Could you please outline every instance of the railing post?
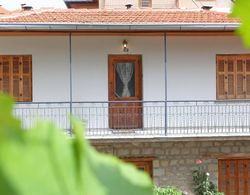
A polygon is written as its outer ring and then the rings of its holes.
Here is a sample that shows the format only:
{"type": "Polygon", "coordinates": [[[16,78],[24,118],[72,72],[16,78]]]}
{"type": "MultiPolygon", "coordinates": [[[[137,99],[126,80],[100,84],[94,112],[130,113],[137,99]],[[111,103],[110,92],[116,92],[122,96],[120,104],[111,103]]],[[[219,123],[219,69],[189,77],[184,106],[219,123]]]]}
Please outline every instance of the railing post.
{"type": "Polygon", "coordinates": [[[165,136],[167,136],[168,123],[167,118],[168,113],[167,112],[167,99],[168,101],[167,94],[168,96],[167,91],[167,46],[166,33],[164,33],[164,63],[165,71],[164,69],[165,75],[165,136]]]}
{"type": "MultiPolygon", "coordinates": [[[[69,57],[70,73],[70,115],[71,117],[73,112],[72,109],[72,36],[70,32],[69,35],[69,57]]],[[[72,135],[72,123],[70,119],[70,125],[69,129],[70,127],[69,131],[71,137],[72,135]]]]}

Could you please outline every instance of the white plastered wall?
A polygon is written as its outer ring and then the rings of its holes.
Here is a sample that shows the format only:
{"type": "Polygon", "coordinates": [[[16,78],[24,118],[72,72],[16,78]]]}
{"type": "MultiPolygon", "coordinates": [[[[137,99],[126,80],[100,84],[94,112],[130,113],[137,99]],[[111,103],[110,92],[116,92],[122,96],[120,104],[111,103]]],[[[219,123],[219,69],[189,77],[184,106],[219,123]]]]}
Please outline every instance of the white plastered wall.
{"type": "Polygon", "coordinates": [[[56,101],[69,101],[69,58],[68,39],[67,37],[45,36],[23,36],[15,37],[13,36],[9,37],[5,36],[0,38],[0,55],[32,55],[32,77],[33,99],[34,102],[45,101],[51,102],[56,101]]]}
{"type": "MultiPolygon", "coordinates": [[[[164,85],[165,87],[164,64],[164,48],[163,37],[117,36],[72,36],[72,43],[73,90],[73,101],[108,101],[108,54],[125,54],[122,50],[122,42],[125,38],[128,42],[129,54],[142,54],[143,79],[143,99],[148,101],[155,100],[164,100],[165,96],[164,85]]],[[[168,100],[216,100],[216,54],[233,54],[250,53],[250,51],[244,49],[240,39],[233,36],[216,36],[212,37],[202,36],[177,37],[167,36],[168,96],[168,100]]],[[[69,38],[65,36],[61,37],[51,36],[52,37],[32,36],[9,37],[5,36],[0,38],[0,55],[17,55],[28,54],[32,55],[33,67],[33,101],[69,101],[69,38]]]]}
{"type": "MultiPolygon", "coordinates": [[[[128,54],[138,54],[142,55],[143,78],[143,100],[160,100],[164,99],[164,62],[163,37],[137,37],[105,36],[101,37],[95,36],[72,36],[72,56],[73,88],[73,101],[108,101],[108,54],[125,54],[122,50],[122,43],[125,38],[128,42],[129,48],[128,54]]],[[[27,37],[29,36],[9,37],[0,37],[0,55],[20,55],[27,54],[32,55],[32,74],[33,102],[52,102],[69,101],[70,92],[69,53],[69,37],[65,36],[59,37],[53,36],[49,37],[35,36],[27,37]]]]}
{"type": "Polygon", "coordinates": [[[168,75],[167,73],[168,81],[168,100],[216,100],[216,54],[235,54],[250,53],[250,51],[245,49],[244,48],[240,38],[233,36],[215,36],[211,37],[205,36],[195,36],[183,37],[177,36],[179,37],[167,37],[167,53],[168,75]]]}
{"type": "Polygon", "coordinates": [[[73,78],[74,88],[73,86],[74,101],[108,101],[108,54],[117,54],[126,55],[122,50],[122,43],[125,38],[128,42],[129,51],[127,54],[137,54],[142,55],[143,81],[143,100],[164,100],[164,94],[164,46],[163,37],[140,37],[138,36],[134,37],[108,36],[100,37],[96,36],[88,37],[77,36],[72,38],[72,48],[73,78]]]}

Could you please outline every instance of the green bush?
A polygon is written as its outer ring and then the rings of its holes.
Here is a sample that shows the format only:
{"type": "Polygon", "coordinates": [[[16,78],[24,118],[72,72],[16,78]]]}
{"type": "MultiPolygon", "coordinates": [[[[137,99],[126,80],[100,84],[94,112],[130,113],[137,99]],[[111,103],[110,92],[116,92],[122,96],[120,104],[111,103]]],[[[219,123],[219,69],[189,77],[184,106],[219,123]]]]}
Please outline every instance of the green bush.
{"type": "Polygon", "coordinates": [[[163,188],[155,186],[154,189],[154,195],[183,195],[183,193],[174,187],[169,187],[171,186],[163,188]]]}
{"type": "Polygon", "coordinates": [[[193,171],[193,180],[195,185],[194,190],[196,195],[223,195],[223,193],[219,192],[218,191],[217,187],[213,182],[209,181],[209,173],[205,172],[199,165],[198,170],[193,171]]]}

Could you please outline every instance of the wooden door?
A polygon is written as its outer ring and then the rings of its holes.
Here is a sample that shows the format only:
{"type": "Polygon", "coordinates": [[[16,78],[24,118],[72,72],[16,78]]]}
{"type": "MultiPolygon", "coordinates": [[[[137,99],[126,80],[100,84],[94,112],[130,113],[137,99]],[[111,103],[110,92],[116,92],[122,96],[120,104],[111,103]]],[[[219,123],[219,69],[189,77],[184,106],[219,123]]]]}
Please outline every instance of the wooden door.
{"type": "Polygon", "coordinates": [[[142,72],[141,55],[109,55],[108,60],[108,76],[109,84],[108,82],[109,90],[109,101],[111,101],[109,104],[109,127],[113,129],[133,129],[142,128],[142,103],[140,102],[142,99],[142,72]],[[128,102],[130,101],[137,101],[135,102],[128,102]]]}
{"type": "Polygon", "coordinates": [[[222,159],[224,160],[219,160],[219,191],[223,192],[227,195],[250,195],[250,159],[222,159]]]}

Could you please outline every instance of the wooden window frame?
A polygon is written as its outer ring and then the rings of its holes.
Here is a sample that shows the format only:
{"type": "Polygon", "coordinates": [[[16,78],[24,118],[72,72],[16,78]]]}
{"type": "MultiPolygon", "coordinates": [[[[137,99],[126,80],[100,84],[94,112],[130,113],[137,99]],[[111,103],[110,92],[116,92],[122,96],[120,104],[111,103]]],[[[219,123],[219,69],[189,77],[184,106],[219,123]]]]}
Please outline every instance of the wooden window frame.
{"type": "Polygon", "coordinates": [[[9,87],[8,92],[9,90],[9,95],[13,96],[14,100],[18,102],[32,102],[33,96],[32,98],[33,92],[32,85],[33,87],[32,78],[32,55],[28,55],[24,54],[26,55],[0,55],[0,91],[4,91],[4,64],[4,60],[5,58],[9,58],[9,62],[8,66],[9,72],[9,87]],[[19,94],[17,97],[14,93],[15,93],[14,86],[14,80],[15,75],[18,79],[19,76],[18,90],[19,94]],[[28,87],[28,96],[25,96],[24,91],[24,77],[28,78],[28,83],[30,84],[28,87]],[[19,68],[18,66],[18,73],[14,73],[14,57],[18,59],[19,68]],[[23,58],[29,59],[28,60],[28,73],[24,73],[24,63],[23,58]]]}
{"type": "Polygon", "coordinates": [[[250,99],[250,95],[248,90],[246,89],[250,87],[250,86],[247,85],[247,77],[250,76],[250,72],[246,69],[247,65],[247,61],[250,61],[250,54],[217,54],[216,57],[216,99],[219,100],[224,100],[245,99],[250,99]],[[238,79],[237,81],[239,75],[243,77],[242,86],[243,93],[239,93],[239,86],[238,79]],[[238,72],[238,67],[237,65],[238,61],[242,61],[242,72],[238,72]],[[233,66],[233,71],[230,72],[228,71],[229,67],[228,63],[229,61],[233,63],[232,68],[233,66]],[[229,87],[229,76],[231,76],[230,78],[233,78],[233,87],[229,87]],[[224,62],[224,67],[222,72],[219,70],[220,62],[224,62]],[[223,78],[223,88],[222,86],[220,78],[223,78]],[[229,92],[230,90],[234,92],[230,93],[229,92]]]}
{"type": "Polygon", "coordinates": [[[139,8],[152,8],[152,0],[148,0],[149,2],[149,6],[145,6],[147,7],[141,5],[144,4],[141,2],[146,0],[139,0],[139,8]]]}
{"type": "Polygon", "coordinates": [[[142,55],[115,55],[111,54],[113,55],[108,55],[108,97],[110,102],[109,105],[109,128],[114,129],[141,129],[143,126],[143,117],[142,113],[143,113],[142,101],[143,97],[142,98],[143,93],[142,82],[142,55]],[[134,63],[134,95],[130,97],[119,97],[115,95],[116,89],[116,76],[117,78],[116,69],[116,64],[125,62],[134,63]],[[135,102],[122,102],[124,101],[137,101],[135,102]]]}
{"type": "Polygon", "coordinates": [[[124,161],[132,164],[139,168],[143,168],[145,172],[147,172],[152,179],[153,177],[153,160],[156,158],[152,157],[129,157],[127,158],[122,158],[123,161],[124,159],[124,161]]]}

